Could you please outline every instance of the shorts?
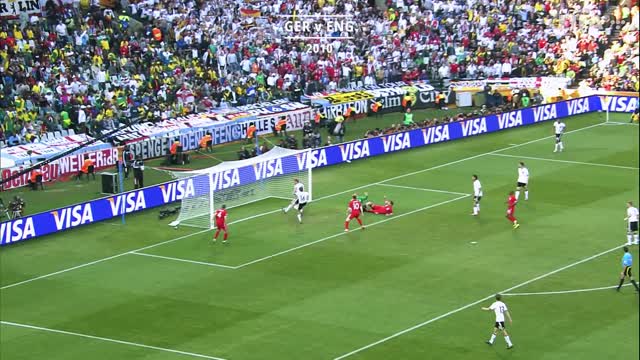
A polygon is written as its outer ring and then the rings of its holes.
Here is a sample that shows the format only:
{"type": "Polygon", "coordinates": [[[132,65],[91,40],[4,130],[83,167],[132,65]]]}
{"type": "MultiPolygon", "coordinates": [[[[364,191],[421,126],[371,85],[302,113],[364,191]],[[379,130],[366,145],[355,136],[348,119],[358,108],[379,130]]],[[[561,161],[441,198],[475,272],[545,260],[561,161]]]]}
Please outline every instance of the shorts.
{"type": "Polygon", "coordinates": [[[519,188],[523,187],[527,187],[527,183],[519,182],[517,182],[517,187],[519,188]]]}
{"type": "Polygon", "coordinates": [[[219,230],[225,230],[226,232],[227,228],[226,224],[216,224],[216,228],[219,230]]]}
{"type": "Polygon", "coordinates": [[[303,209],[307,204],[308,203],[301,203],[297,204],[297,207],[298,211],[302,211],[303,209]]]}
{"type": "Polygon", "coordinates": [[[515,208],[508,208],[506,211],[507,215],[514,215],[515,211],[515,208]]]}
{"type": "Polygon", "coordinates": [[[355,218],[359,218],[360,214],[360,212],[354,212],[350,213],[347,219],[350,220],[355,218]]]}
{"type": "Polygon", "coordinates": [[[480,202],[482,198],[482,196],[474,196],[474,202],[476,203],[480,203],[480,202]]]}
{"type": "Polygon", "coordinates": [[[555,137],[556,143],[562,142],[561,141],[562,134],[555,134],[555,137]]]}
{"type": "Polygon", "coordinates": [[[629,233],[638,232],[638,222],[636,221],[634,222],[629,222],[629,233]]]}
{"type": "Polygon", "coordinates": [[[501,322],[495,322],[495,323],[494,327],[499,330],[503,330],[505,329],[505,325],[503,321],[501,322]]]}
{"type": "Polygon", "coordinates": [[[632,267],[630,266],[625,266],[623,270],[623,276],[633,277],[632,276],[632,267]]]}

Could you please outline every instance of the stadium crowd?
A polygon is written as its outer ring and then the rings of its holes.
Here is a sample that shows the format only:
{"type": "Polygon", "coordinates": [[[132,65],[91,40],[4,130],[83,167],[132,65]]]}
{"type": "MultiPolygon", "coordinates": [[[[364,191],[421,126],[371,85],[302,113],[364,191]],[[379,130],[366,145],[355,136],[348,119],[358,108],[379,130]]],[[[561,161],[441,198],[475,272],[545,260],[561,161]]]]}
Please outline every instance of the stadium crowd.
{"type": "Polygon", "coordinates": [[[94,135],[136,118],[154,121],[209,109],[225,103],[241,104],[285,96],[295,99],[301,94],[401,80],[479,78],[483,77],[549,75],[588,79],[591,85],[617,90],[638,90],[638,8],[636,0],[616,0],[611,12],[606,0],[389,0],[384,11],[363,0],[317,0],[311,1],[277,0],[252,1],[238,0],[115,0],[115,9],[99,7],[88,0],[46,0],[43,16],[22,16],[15,22],[2,21],[0,30],[0,139],[11,145],[35,141],[45,132],[69,129],[94,135]],[[352,21],[359,25],[349,32],[329,31],[325,25],[319,32],[292,34],[284,24],[290,19],[279,15],[303,16],[314,13],[329,15],[353,14],[352,21]],[[311,53],[300,39],[286,39],[290,35],[352,37],[324,44],[331,47],[331,52],[311,53]]]}

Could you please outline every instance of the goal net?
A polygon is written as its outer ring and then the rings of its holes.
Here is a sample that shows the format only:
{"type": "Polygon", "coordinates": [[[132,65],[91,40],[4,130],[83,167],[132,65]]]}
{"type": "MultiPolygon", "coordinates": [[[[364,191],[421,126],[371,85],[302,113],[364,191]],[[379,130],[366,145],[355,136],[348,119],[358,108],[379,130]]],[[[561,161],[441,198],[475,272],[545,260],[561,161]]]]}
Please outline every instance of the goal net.
{"type": "Polygon", "coordinates": [[[224,162],[212,167],[200,170],[179,172],[171,171],[172,176],[177,179],[187,179],[191,178],[199,181],[193,181],[194,186],[203,188],[195,189],[194,193],[203,195],[186,197],[181,200],[181,206],[178,218],[168,225],[175,226],[179,225],[213,229],[215,224],[212,219],[215,209],[225,205],[227,209],[244,205],[270,198],[277,198],[289,200],[293,199],[293,180],[297,178],[311,195],[312,177],[311,167],[307,166],[305,153],[309,150],[293,150],[275,147],[269,151],[256,157],[244,160],[224,162]]]}

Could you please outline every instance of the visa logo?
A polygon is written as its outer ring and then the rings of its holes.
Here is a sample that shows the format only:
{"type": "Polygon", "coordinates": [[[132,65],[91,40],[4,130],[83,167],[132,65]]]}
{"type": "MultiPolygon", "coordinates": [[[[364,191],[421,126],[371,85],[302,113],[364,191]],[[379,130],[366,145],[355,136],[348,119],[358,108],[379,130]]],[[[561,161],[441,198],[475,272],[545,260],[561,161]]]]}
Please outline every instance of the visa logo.
{"type": "Polygon", "coordinates": [[[500,129],[510,128],[520,126],[523,124],[522,113],[521,111],[511,111],[513,112],[503,113],[497,115],[500,129]]]}
{"type": "Polygon", "coordinates": [[[423,134],[423,137],[425,145],[430,144],[436,143],[444,141],[448,141],[450,138],[449,132],[449,128],[448,123],[444,125],[438,125],[438,126],[421,129],[423,134]]]}
{"type": "Polygon", "coordinates": [[[545,105],[537,107],[533,109],[534,115],[534,122],[547,121],[547,120],[556,119],[557,117],[556,104],[552,104],[550,105],[545,105]]]}
{"type": "Polygon", "coordinates": [[[163,203],[165,204],[173,202],[187,198],[195,196],[195,190],[193,182],[193,179],[185,179],[165,184],[159,186],[162,193],[163,203]]]}
{"type": "Polygon", "coordinates": [[[302,153],[297,154],[296,157],[298,165],[298,170],[302,170],[312,168],[323,166],[326,166],[328,163],[325,149],[321,149],[319,150],[312,150],[302,153]]]}
{"type": "Polygon", "coordinates": [[[32,216],[26,218],[22,218],[7,222],[0,223],[0,244],[8,244],[28,239],[36,236],[35,231],[34,225],[32,216]]]}
{"type": "Polygon", "coordinates": [[[129,213],[141,210],[146,209],[145,197],[143,191],[139,190],[141,191],[136,191],[127,193],[113,197],[108,198],[111,210],[113,216],[117,216],[123,213],[129,213]]]}
{"type": "Polygon", "coordinates": [[[234,169],[230,170],[226,170],[222,171],[212,174],[213,191],[217,190],[226,189],[240,184],[240,177],[238,169],[234,169]]]}
{"type": "Polygon", "coordinates": [[[487,118],[483,117],[482,118],[465,121],[460,123],[462,130],[463,137],[485,133],[487,132],[486,119],[487,118]]]}
{"type": "Polygon", "coordinates": [[[624,112],[631,113],[637,109],[638,105],[638,98],[632,97],[605,97],[601,99],[603,103],[603,109],[607,109],[611,112],[624,112]]]}
{"type": "Polygon", "coordinates": [[[56,228],[58,231],[78,226],[84,224],[93,222],[93,217],[91,205],[90,203],[86,203],[50,212],[53,215],[56,228]]]}
{"type": "Polygon", "coordinates": [[[284,174],[283,173],[282,159],[280,158],[278,159],[274,159],[261,162],[254,164],[253,167],[256,180],[260,180],[280,175],[284,174]]]}
{"type": "Polygon", "coordinates": [[[383,145],[385,153],[392,151],[396,151],[411,148],[410,135],[408,131],[404,133],[400,133],[394,134],[387,136],[382,137],[383,145]]]}
{"type": "Polygon", "coordinates": [[[343,144],[339,146],[341,152],[342,160],[343,161],[358,159],[363,158],[370,156],[369,143],[366,139],[365,141],[359,141],[343,144]]]}
{"type": "Polygon", "coordinates": [[[568,112],[569,116],[590,112],[588,98],[581,98],[579,99],[569,100],[567,105],[568,107],[568,112]]]}

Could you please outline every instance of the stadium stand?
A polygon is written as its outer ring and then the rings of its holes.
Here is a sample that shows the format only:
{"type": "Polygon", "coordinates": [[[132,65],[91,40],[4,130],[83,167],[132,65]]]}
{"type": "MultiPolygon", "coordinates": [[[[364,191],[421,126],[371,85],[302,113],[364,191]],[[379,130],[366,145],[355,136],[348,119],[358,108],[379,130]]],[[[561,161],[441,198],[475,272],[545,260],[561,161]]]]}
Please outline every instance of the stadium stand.
{"type": "MultiPolygon", "coordinates": [[[[269,0],[257,2],[214,0],[134,0],[112,1],[114,8],[100,7],[87,0],[47,0],[43,16],[21,17],[15,22],[3,22],[0,28],[0,145],[9,146],[60,136],[72,131],[96,135],[102,130],[117,128],[124,118],[139,117],[152,121],[206,110],[225,102],[243,104],[280,97],[296,98],[301,94],[395,81],[430,80],[441,85],[443,79],[472,79],[488,77],[551,75],[581,79],[591,86],[614,90],[638,90],[638,6],[636,0],[625,0],[608,3],[603,0],[512,0],[457,1],[423,0],[388,0],[386,9],[378,9],[370,2],[359,0],[341,1],[331,0],[299,1],[269,0]],[[353,39],[331,43],[334,51],[317,54],[310,53],[296,40],[287,40],[282,14],[302,16],[311,13],[342,15],[351,14],[358,27],[348,34],[353,39]]],[[[346,35],[311,32],[308,36],[346,35]]]]}

